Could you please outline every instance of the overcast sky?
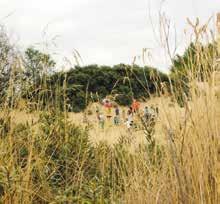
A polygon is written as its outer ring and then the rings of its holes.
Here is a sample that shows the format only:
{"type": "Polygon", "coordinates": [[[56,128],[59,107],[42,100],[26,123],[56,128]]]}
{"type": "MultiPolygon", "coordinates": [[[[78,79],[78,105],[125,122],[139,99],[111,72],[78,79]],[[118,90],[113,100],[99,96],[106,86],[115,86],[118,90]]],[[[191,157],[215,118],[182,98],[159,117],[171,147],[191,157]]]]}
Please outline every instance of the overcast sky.
{"type": "MultiPolygon", "coordinates": [[[[148,48],[152,54],[152,57],[146,60],[146,64],[157,67],[162,70],[167,70],[169,66],[169,61],[165,55],[161,46],[158,42],[158,12],[162,4],[162,10],[170,19],[177,32],[177,43],[178,47],[177,51],[181,53],[186,45],[187,41],[183,33],[184,29],[189,28],[186,22],[186,18],[194,19],[198,17],[204,22],[218,11],[220,11],[220,0],[166,0],[165,2],[160,0],[0,0],[0,23],[5,25],[10,36],[19,46],[22,50],[31,45],[38,47],[40,42],[41,48],[55,54],[53,55],[60,64],[65,55],[73,62],[73,49],[78,50],[83,60],[83,64],[100,64],[111,65],[121,63],[132,63],[134,56],[140,56],[143,48],[148,48]],[[53,38],[56,43],[56,47],[52,44],[53,38]],[[152,24],[155,29],[153,33],[152,24]]],[[[171,35],[170,43],[173,47],[175,40],[174,35],[171,35]]],[[[210,25],[214,27],[214,21],[210,25]]],[[[140,59],[138,63],[142,63],[140,59]]]]}

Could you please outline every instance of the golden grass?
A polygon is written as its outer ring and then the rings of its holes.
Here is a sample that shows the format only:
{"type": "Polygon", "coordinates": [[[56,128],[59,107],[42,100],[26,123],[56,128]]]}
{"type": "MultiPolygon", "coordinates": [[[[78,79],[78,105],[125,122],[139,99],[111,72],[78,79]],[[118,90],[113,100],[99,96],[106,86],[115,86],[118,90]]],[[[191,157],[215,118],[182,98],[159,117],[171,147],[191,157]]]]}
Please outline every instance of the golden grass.
{"type": "MultiPolygon", "coordinates": [[[[151,97],[147,103],[141,103],[141,110],[146,105],[158,105],[160,114],[156,122],[154,138],[156,143],[147,141],[144,129],[128,133],[124,124],[117,127],[109,122],[103,130],[98,127],[93,106],[89,107],[94,113],[87,117],[91,126],[89,130],[89,139],[93,144],[94,149],[87,146],[83,143],[84,134],[83,129],[88,128],[88,124],[83,124],[83,113],[76,114],[64,112],[69,117],[62,117],[52,114],[48,116],[48,121],[42,120],[38,123],[40,112],[28,113],[7,108],[1,111],[0,116],[4,119],[12,118],[8,123],[13,126],[8,129],[0,141],[0,184],[5,189],[1,199],[3,203],[114,203],[138,204],[159,203],[211,203],[219,203],[220,197],[220,146],[219,142],[220,130],[219,74],[217,71],[217,77],[213,77],[213,73],[217,70],[215,63],[208,53],[202,53],[198,43],[199,38],[197,30],[201,34],[205,28],[199,29],[199,22],[194,25],[190,22],[196,32],[196,50],[197,60],[195,64],[184,64],[184,68],[188,71],[184,74],[189,78],[189,97],[185,99],[184,107],[180,108],[176,101],[175,94],[172,92],[170,97],[151,97]],[[205,78],[202,82],[197,77],[198,69],[203,64],[205,78]],[[124,135],[132,138],[130,144],[120,143],[119,138],[124,135]],[[22,126],[22,131],[15,125],[20,123],[34,125],[34,129],[22,126]],[[50,180],[54,175],[60,178],[59,184],[52,185],[50,180]],[[93,167],[98,172],[92,172],[89,178],[87,169],[93,167]],[[79,130],[68,123],[82,125],[79,130]],[[24,161],[20,161],[20,150],[26,150],[22,153],[24,161]],[[91,149],[95,150],[92,157],[87,156],[91,149]],[[72,143],[77,145],[68,147],[72,143]],[[211,65],[211,70],[207,64],[211,65]]],[[[41,113],[46,114],[51,112],[47,110],[41,113]]],[[[182,87],[176,87],[182,93],[182,87]]]]}
{"type": "MultiPolygon", "coordinates": [[[[184,108],[181,108],[168,97],[151,98],[147,103],[141,103],[141,110],[146,105],[157,104],[160,112],[155,129],[155,138],[157,143],[164,147],[165,155],[160,171],[153,171],[153,167],[145,152],[139,152],[138,156],[128,171],[132,171],[132,176],[128,177],[121,172],[125,188],[124,193],[121,195],[127,203],[190,203],[215,203],[219,199],[220,191],[219,183],[220,179],[220,165],[218,161],[220,126],[220,102],[211,86],[207,89],[203,90],[203,94],[197,95],[199,92],[192,92],[192,99],[185,104],[184,108]]],[[[100,143],[105,142],[111,146],[118,143],[119,139],[122,135],[128,135],[125,125],[115,126],[110,121],[103,130],[99,128],[94,111],[92,115],[87,116],[93,127],[89,130],[89,138],[96,147],[100,143]]],[[[11,119],[13,124],[24,123],[28,123],[32,124],[36,123],[39,117],[39,113],[26,113],[23,111],[14,110],[10,112],[11,119]]],[[[143,131],[132,131],[132,142],[128,149],[132,153],[136,154],[139,146],[147,143],[143,131]]],[[[33,158],[38,157],[35,151],[29,151],[28,167],[24,173],[26,181],[30,179],[33,158]]],[[[84,126],[83,122],[83,113],[76,114],[72,113],[68,113],[68,120],[69,122],[84,126]]],[[[31,146],[35,140],[33,131],[32,139],[29,142],[31,146]]],[[[104,168],[107,168],[109,162],[103,161],[104,168]]],[[[29,200],[28,195],[33,193],[27,191],[25,200],[29,200]]],[[[49,198],[49,194],[44,191],[43,195],[49,198]]],[[[24,189],[31,188],[28,184],[24,189]]],[[[0,164],[5,159],[1,158],[0,164]]],[[[32,145],[29,150],[33,150],[32,145]]],[[[37,132],[37,125],[35,129],[37,132]]],[[[6,144],[5,142],[0,145],[6,144]]]]}
{"type": "MultiPolygon", "coordinates": [[[[170,119],[176,123],[180,123],[184,116],[184,110],[178,106],[179,105],[171,101],[170,97],[155,97],[150,99],[145,103],[141,103],[140,111],[142,115],[143,113],[144,107],[153,105],[153,106],[157,105],[160,112],[156,124],[156,129],[155,136],[160,142],[164,141],[163,130],[164,125],[168,125],[170,119]]],[[[101,141],[106,141],[110,145],[117,143],[120,136],[128,134],[127,128],[122,118],[121,119],[121,123],[118,127],[113,124],[113,117],[109,120],[105,119],[105,127],[103,131],[99,126],[98,121],[96,117],[95,111],[95,107],[98,104],[94,104],[88,109],[92,111],[92,115],[87,115],[88,122],[93,126],[90,132],[91,141],[95,144],[101,141]]],[[[9,113],[12,120],[12,123],[17,124],[21,123],[23,124],[27,123],[31,124],[35,124],[39,118],[39,112],[27,113],[23,110],[19,111],[20,110],[14,110],[9,113]]],[[[83,113],[68,113],[68,121],[77,125],[85,126],[87,124],[83,122],[83,113]]],[[[140,143],[144,142],[144,138],[142,130],[133,131],[134,138],[136,138],[140,143]]],[[[124,110],[127,112],[128,107],[120,107],[120,111],[124,110]]],[[[103,105],[98,105],[103,113],[104,111],[103,105]]],[[[133,119],[138,123],[138,118],[137,116],[133,119]]],[[[2,116],[4,112],[0,112],[0,116],[2,116]]]]}

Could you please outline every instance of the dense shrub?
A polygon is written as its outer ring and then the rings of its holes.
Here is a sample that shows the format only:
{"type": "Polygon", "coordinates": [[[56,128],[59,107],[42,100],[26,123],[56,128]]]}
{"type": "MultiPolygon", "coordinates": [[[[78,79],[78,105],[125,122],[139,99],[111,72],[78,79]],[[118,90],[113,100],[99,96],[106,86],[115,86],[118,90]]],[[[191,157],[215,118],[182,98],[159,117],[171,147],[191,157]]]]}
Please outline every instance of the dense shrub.
{"type": "Polygon", "coordinates": [[[130,105],[131,105],[132,101],[132,96],[127,94],[128,95],[124,94],[121,94],[117,95],[115,99],[118,104],[123,106],[130,105]]]}
{"type": "Polygon", "coordinates": [[[68,103],[71,108],[69,109],[75,112],[78,112],[85,109],[89,101],[96,101],[102,99],[108,95],[112,95],[115,99],[118,104],[126,106],[131,104],[132,98],[140,99],[149,97],[150,94],[155,94],[157,88],[161,82],[168,82],[168,78],[167,75],[160,72],[155,69],[148,67],[140,67],[136,65],[133,66],[121,64],[113,67],[93,65],[82,67],[76,67],[66,72],[55,73],[48,80],[48,86],[53,87],[58,84],[63,87],[63,84],[66,83],[66,91],[68,98],[68,103]],[[92,95],[94,97],[89,97],[92,95]]]}

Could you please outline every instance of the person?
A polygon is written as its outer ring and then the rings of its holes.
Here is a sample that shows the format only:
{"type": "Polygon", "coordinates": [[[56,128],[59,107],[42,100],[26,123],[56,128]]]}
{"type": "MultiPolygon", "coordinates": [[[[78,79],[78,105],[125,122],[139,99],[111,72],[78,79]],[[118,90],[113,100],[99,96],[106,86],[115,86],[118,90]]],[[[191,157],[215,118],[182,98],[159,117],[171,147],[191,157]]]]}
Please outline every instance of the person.
{"type": "Polygon", "coordinates": [[[88,123],[88,118],[87,117],[86,110],[83,114],[83,123],[88,123]]]}
{"type": "Polygon", "coordinates": [[[96,109],[96,117],[99,122],[99,116],[100,112],[99,109],[96,109]]]}
{"type": "Polygon", "coordinates": [[[150,118],[149,116],[149,122],[151,126],[154,126],[155,125],[156,115],[156,111],[153,105],[151,105],[150,110],[150,116],[149,114],[150,118]]]}
{"type": "Polygon", "coordinates": [[[99,113],[100,111],[100,109],[98,105],[96,105],[95,109],[96,107],[96,113],[99,113]]]}
{"type": "Polygon", "coordinates": [[[157,116],[158,118],[159,113],[159,109],[157,105],[155,109],[157,116]]]}
{"type": "Polygon", "coordinates": [[[119,125],[120,121],[120,113],[119,108],[116,104],[115,109],[114,123],[115,125],[119,125]]]}
{"type": "Polygon", "coordinates": [[[155,118],[156,114],[156,113],[155,109],[153,105],[151,105],[150,110],[150,114],[152,118],[155,118]]]}
{"type": "Polygon", "coordinates": [[[107,99],[106,99],[104,103],[104,105],[106,109],[106,116],[109,121],[111,117],[112,117],[111,112],[112,105],[110,101],[107,99]]]}
{"type": "Polygon", "coordinates": [[[129,110],[133,115],[133,107],[131,105],[129,108],[129,110]]]}
{"type": "Polygon", "coordinates": [[[133,113],[138,113],[139,112],[140,104],[136,99],[134,99],[132,105],[132,109],[133,113]]]}
{"type": "Polygon", "coordinates": [[[148,121],[150,117],[150,114],[148,106],[145,106],[144,111],[144,117],[145,121],[148,121]]]}
{"type": "Polygon", "coordinates": [[[126,119],[126,112],[123,108],[122,113],[122,119],[125,123],[126,119]]]}
{"type": "Polygon", "coordinates": [[[126,122],[125,123],[128,129],[130,130],[133,125],[133,114],[131,110],[129,108],[127,115],[128,113],[128,117],[126,122]]]}
{"type": "Polygon", "coordinates": [[[99,113],[98,116],[99,126],[103,129],[104,129],[105,119],[104,120],[104,115],[101,113],[99,113]]]}

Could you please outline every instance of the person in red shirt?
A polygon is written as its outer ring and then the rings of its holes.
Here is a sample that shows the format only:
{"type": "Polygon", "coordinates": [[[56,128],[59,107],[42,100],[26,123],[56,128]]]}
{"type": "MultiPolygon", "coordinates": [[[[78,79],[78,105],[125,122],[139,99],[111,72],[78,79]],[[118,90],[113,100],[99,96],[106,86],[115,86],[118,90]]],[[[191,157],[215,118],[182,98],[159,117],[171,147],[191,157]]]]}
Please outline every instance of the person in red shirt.
{"type": "Polygon", "coordinates": [[[106,110],[106,116],[109,121],[112,116],[111,113],[112,104],[107,98],[104,102],[104,106],[106,110]]]}
{"type": "Polygon", "coordinates": [[[140,103],[135,99],[134,98],[132,105],[132,110],[134,113],[138,113],[140,108],[140,103]]]}

